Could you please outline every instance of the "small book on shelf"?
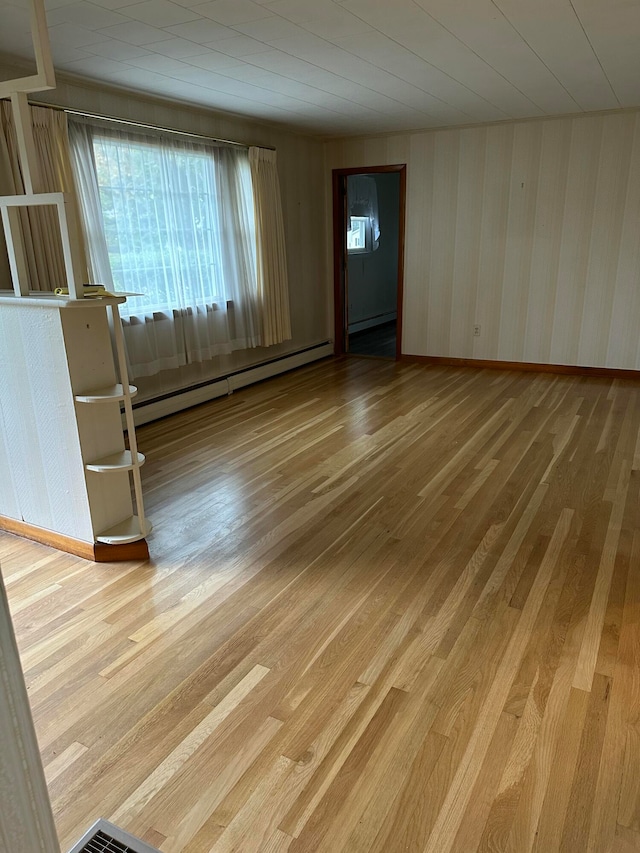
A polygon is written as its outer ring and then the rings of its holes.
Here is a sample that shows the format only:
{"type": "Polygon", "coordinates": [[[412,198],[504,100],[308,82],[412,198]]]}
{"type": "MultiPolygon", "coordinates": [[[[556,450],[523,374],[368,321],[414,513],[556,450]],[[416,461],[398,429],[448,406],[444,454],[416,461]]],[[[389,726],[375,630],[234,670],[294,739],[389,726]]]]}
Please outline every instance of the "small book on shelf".
{"type": "MultiPolygon", "coordinates": [[[[93,284],[84,284],[82,288],[84,298],[97,298],[105,296],[107,297],[116,295],[106,290],[105,285],[93,284]]],[[[57,295],[69,295],[69,289],[66,287],[60,287],[55,289],[54,293],[57,295]]]]}

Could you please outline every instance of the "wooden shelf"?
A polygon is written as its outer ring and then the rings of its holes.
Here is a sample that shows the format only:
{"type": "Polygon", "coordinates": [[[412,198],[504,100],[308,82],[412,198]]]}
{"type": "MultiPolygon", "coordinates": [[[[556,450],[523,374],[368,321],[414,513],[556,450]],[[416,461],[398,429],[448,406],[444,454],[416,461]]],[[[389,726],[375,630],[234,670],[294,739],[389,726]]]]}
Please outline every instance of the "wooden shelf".
{"type": "MultiPolygon", "coordinates": [[[[75,396],[76,401],[84,403],[92,403],[121,401],[125,399],[126,395],[123,385],[118,383],[114,385],[89,391],[75,396]]],[[[129,385],[129,395],[132,399],[137,393],[137,387],[129,385]]]]}
{"type": "Polygon", "coordinates": [[[85,469],[100,473],[118,471],[128,471],[141,466],[145,461],[145,456],[141,453],[137,453],[135,461],[132,456],[131,451],[126,450],[108,456],[90,463],[85,463],[85,469]]]}
{"type": "Polygon", "coordinates": [[[123,544],[140,540],[146,537],[152,531],[152,524],[146,519],[143,531],[141,528],[138,516],[133,516],[105,531],[96,537],[97,542],[108,544],[123,544]]]}

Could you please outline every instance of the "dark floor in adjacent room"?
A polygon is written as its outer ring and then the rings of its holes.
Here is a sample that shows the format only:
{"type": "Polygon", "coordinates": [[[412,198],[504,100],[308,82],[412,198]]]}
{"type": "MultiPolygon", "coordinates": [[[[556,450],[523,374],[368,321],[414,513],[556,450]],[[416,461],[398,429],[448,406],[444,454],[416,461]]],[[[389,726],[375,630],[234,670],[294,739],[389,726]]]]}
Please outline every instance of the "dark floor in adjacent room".
{"type": "Polygon", "coordinates": [[[364,355],[395,359],[396,353],[396,320],[384,324],[349,334],[349,354],[364,355]]]}

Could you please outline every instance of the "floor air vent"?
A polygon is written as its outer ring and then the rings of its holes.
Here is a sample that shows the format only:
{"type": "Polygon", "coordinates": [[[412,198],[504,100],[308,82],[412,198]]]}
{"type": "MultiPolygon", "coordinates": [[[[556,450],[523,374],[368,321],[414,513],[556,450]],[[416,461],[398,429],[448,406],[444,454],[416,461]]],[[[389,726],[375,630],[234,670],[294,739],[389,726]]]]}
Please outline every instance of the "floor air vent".
{"type": "Polygon", "coordinates": [[[94,824],[91,828],[68,853],[158,853],[157,849],[136,838],[128,833],[105,820],[101,819],[94,824]]]}

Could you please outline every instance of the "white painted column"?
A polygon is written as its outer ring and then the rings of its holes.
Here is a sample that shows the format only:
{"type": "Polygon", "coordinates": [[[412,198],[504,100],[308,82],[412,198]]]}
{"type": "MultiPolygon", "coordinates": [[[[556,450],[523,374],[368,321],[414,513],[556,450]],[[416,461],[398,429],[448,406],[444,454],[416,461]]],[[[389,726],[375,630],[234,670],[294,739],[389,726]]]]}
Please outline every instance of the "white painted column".
{"type": "Polygon", "coordinates": [[[61,853],[57,837],[40,756],[3,582],[0,573],[0,853],[61,853]]]}

